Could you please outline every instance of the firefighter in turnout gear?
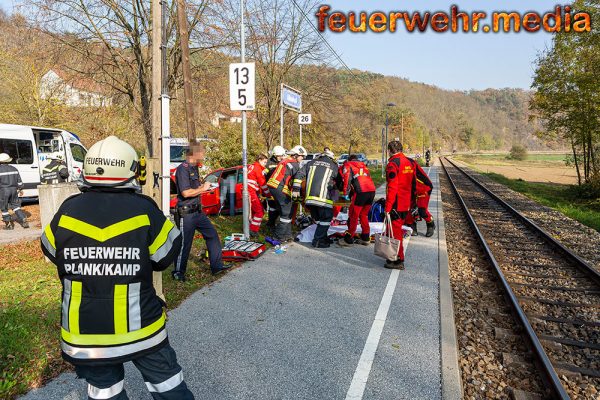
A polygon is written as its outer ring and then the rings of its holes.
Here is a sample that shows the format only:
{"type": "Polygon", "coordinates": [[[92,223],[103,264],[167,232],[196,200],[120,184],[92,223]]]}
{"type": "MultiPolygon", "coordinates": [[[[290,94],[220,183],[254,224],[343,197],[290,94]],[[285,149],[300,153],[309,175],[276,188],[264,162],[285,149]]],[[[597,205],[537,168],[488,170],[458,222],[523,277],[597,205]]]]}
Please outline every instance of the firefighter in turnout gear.
{"type": "MultiPolygon", "coordinates": [[[[266,167],[267,169],[266,178],[267,182],[271,177],[273,173],[286,154],[286,150],[281,146],[274,146],[271,152],[271,156],[268,161],[266,167]]],[[[267,199],[268,219],[267,226],[272,230],[273,230],[280,215],[280,211],[277,202],[272,195],[267,199]]]]}
{"type": "Polygon", "coordinates": [[[369,212],[374,199],[376,189],[367,167],[363,162],[358,161],[358,157],[353,154],[348,159],[341,168],[342,180],[342,196],[349,198],[351,194],[352,201],[349,210],[348,228],[343,238],[338,242],[342,247],[354,244],[354,237],[359,220],[361,227],[361,233],[359,243],[367,246],[370,242],[370,227],[368,217],[369,212]]]}
{"type": "Polygon", "coordinates": [[[398,253],[398,257],[396,261],[386,260],[385,268],[396,269],[404,269],[403,231],[402,227],[411,207],[416,191],[416,170],[412,161],[403,154],[402,144],[398,141],[393,141],[388,144],[389,155],[391,154],[386,167],[386,177],[387,185],[385,211],[392,221],[393,237],[400,241],[400,247],[398,253]]]}
{"type": "Polygon", "coordinates": [[[277,202],[277,206],[280,216],[279,220],[274,229],[274,237],[280,241],[289,241],[293,239],[291,223],[296,209],[291,197],[291,189],[292,181],[299,169],[300,162],[306,157],[307,153],[303,146],[296,146],[287,152],[290,157],[281,161],[277,166],[267,183],[271,193],[277,202]]]}
{"type": "Polygon", "coordinates": [[[135,179],[138,168],[136,151],[128,144],[112,135],[92,146],[85,157],[82,178],[81,193],[65,200],[50,223],[45,227],[41,239],[42,251],[57,267],[62,286],[61,348],[63,358],[74,366],[78,377],[87,379],[89,399],[128,399],[124,387],[124,362],[131,361],[137,367],[154,399],[194,399],[183,379],[182,370],[169,343],[166,330],[164,304],[154,291],[152,273],[166,269],[177,254],[181,245],[181,234],[164,215],[151,198],[138,194],[139,188],[135,179]]]}
{"type": "Polygon", "coordinates": [[[336,187],[335,183],[338,173],[338,167],[334,160],[334,154],[329,150],[327,150],[316,158],[307,162],[298,172],[293,181],[293,186],[292,199],[300,198],[300,193],[303,179],[306,179],[305,204],[310,210],[311,215],[317,225],[314,237],[312,241],[313,247],[322,248],[328,248],[331,244],[327,234],[333,218],[333,206],[332,193],[336,187]]]}
{"type": "Polygon", "coordinates": [[[204,160],[205,154],[205,148],[199,143],[194,143],[189,148],[186,161],[179,165],[175,173],[178,197],[177,210],[183,245],[180,253],[175,261],[175,268],[173,272],[173,279],[185,282],[185,276],[188,260],[196,229],[202,234],[207,246],[211,271],[214,276],[230,268],[223,265],[221,241],[216,230],[209,219],[202,211],[200,200],[201,193],[211,190],[208,181],[201,185],[199,173],[198,164],[204,160]]]}
{"type": "Polygon", "coordinates": [[[23,183],[17,169],[13,166],[8,164],[13,160],[7,153],[0,153],[0,208],[2,215],[2,219],[5,224],[4,230],[14,230],[14,224],[9,213],[9,207],[15,214],[17,221],[21,224],[23,228],[30,228],[25,215],[21,208],[21,201],[18,194],[23,188],[23,183]]]}
{"type": "Polygon", "coordinates": [[[264,213],[263,205],[260,199],[261,194],[267,198],[271,197],[265,176],[268,171],[266,167],[268,159],[266,155],[262,154],[257,157],[256,162],[248,168],[248,181],[250,200],[251,217],[250,222],[250,236],[254,238],[258,236],[264,213]]]}
{"type": "Polygon", "coordinates": [[[416,171],[416,202],[413,207],[414,211],[408,214],[405,224],[411,227],[413,231],[411,236],[417,236],[417,219],[423,219],[426,223],[427,228],[426,237],[432,237],[435,231],[435,224],[432,215],[427,211],[431,193],[433,189],[433,185],[429,177],[417,162],[411,159],[416,171]]]}
{"type": "Polygon", "coordinates": [[[66,165],[60,156],[49,156],[50,162],[43,168],[41,177],[43,184],[50,184],[61,183],[67,181],[69,174],[68,170],[66,165]]]}

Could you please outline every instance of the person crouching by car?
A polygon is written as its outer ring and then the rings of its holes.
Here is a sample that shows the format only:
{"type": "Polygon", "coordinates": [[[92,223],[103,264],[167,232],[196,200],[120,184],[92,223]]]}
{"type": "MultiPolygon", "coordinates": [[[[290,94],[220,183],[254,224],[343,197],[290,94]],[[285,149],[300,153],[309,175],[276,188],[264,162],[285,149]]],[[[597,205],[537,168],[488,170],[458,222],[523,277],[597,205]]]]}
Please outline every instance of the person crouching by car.
{"type": "Polygon", "coordinates": [[[393,237],[401,242],[398,253],[398,257],[396,261],[386,260],[385,268],[404,270],[403,228],[402,227],[406,219],[416,193],[416,170],[412,161],[403,154],[403,145],[398,141],[393,141],[388,144],[388,151],[392,155],[389,159],[386,168],[386,176],[387,186],[385,212],[392,220],[393,237]]]}
{"type": "Polygon", "coordinates": [[[358,161],[358,155],[352,154],[344,164],[341,169],[343,186],[342,189],[342,195],[347,199],[351,196],[351,203],[349,209],[349,213],[348,228],[342,239],[338,242],[340,246],[351,246],[354,242],[354,238],[359,220],[361,227],[361,233],[359,243],[367,246],[370,242],[370,227],[368,217],[369,212],[374,199],[376,189],[367,167],[363,162],[358,161]]]}

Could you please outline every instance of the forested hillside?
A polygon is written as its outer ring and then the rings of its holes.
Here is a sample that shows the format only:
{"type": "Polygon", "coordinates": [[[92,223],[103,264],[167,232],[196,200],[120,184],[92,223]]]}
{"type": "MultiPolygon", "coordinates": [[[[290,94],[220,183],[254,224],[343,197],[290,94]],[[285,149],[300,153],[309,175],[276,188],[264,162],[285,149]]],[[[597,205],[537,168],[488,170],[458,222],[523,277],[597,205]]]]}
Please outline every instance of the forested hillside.
{"type": "MultiPolygon", "coordinates": [[[[299,57],[292,63],[285,57],[265,58],[263,48],[268,45],[251,37],[248,57],[257,63],[257,109],[250,117],[251,154],[265,151],[279,141],[279,84],[285,83],[303,91],[304,112],[313,113],[313,125],[304,128],[304,143],[310,151],[319,151],[326,144],[338,152],[359,151],[373,153],[381,150],[381,133],[388,113],[390,138],[401,137],[410,149],[416,151],[429,146],[447,151],[507,149],[517,142],[532,150],[562,147],[562,142],[546,138],[544,142],[535,136],[540,127],[529,121],[529,103],[532,92],[516,89],[490,89],[482,91],[450,91],[400,78],[338,68],[328,62],[327,56],[301,55],[302,48],[293,49],[299,57]]],[[[151,53],[147,47],[140,47],[142,68],[135,67],[138,56],[128,54],[129,47],[104,49],[99,40],[63,34],[55,29],[36,29],[32,17],[0,15],[0,122],[63,127],[79,134],[87,145],[111,133],[123,137],[144,152],[147,141],[148,107],[151,53]],[[111,106],[69,106],[54,98],[47,98],[41,91],[41,77],[50,70],[62,71],[67,82],[84,83],[111,99],[111,106]]],[[[228,121],[233,115],[228,109],[228,64],[237,59],[229,50],[231,42],[197,48],[192,51],[193,82],[197,124],[200,135],[217,138],[220,164],[235,163],[239,157],[240,125],[228,121]],[[215,118],[219,113],[222,118],[216,127],[215,118]]],[[[169,51],[169,87],[172,99],[172,133],[177,136],[186,136],[180,58],[177,47],[169,51]]],[[[287,111],[285,115],[286,146],[299,143],[296,113],[287,111]]]]}

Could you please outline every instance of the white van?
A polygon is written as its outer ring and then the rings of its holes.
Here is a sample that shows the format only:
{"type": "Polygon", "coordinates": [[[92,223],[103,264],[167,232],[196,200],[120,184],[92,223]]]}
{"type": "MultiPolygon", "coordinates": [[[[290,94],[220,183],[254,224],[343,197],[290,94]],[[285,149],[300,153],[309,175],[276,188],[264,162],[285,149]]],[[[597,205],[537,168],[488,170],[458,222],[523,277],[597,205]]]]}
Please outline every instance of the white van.
{"type": "Polygon", "coordinates": [[[53,128],[44,128],[31,126],[0,124],[0,153],[6,153],[13,159],[11,164],[17,168],[24,184],[23,197],[38,197],[37,187],[40,183],[41,173],[43,169],[50,161],[49,157],[60,155],[67,165],[69,172],[69,181],[74,181],[78,179],[83,169],[83,163],[87,150],[76,135],[64,130],[53,128]]]}

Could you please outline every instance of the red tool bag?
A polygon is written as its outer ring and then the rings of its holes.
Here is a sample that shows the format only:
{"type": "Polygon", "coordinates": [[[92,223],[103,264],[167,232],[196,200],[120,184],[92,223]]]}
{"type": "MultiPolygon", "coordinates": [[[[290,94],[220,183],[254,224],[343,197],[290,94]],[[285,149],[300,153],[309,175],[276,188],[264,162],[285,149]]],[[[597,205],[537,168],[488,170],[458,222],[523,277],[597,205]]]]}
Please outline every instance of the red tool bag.
{"type": "Polygon", "coordinates": [[[262,243],[240,240],[234,240],[225,245],[222,250],[222,257],[224,261],[241,261],[254,260],[264,253],[266,249],[265,245],[262,243]]]}

